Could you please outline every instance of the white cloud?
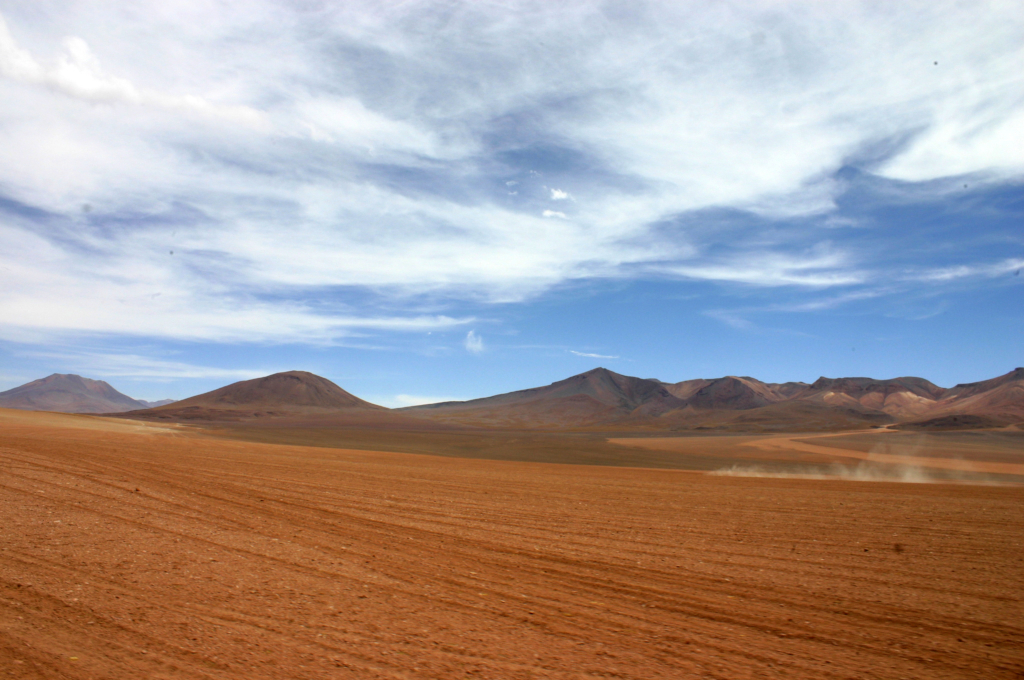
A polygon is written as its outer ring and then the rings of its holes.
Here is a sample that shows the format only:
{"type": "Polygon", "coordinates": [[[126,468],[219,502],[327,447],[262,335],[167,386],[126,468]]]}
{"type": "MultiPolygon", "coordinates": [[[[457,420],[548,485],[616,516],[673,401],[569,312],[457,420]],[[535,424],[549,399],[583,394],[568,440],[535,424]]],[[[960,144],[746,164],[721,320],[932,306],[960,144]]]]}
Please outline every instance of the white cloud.
{"type": "Polygon", "coordinates": [[[166,379],[199,378],[208,379],[216,378],[231,379],[236,381],[256,378],[278,372],[275,370],[233,369],[197,365],[184,362],[165,360],[134,354],[116,354],[96,352],[31,352],[27,355],[63,362],[76,370],[91,376],[166,379]]]}
{"type": "Polygon", "coordinates": [[[1015,273],[1024,267],[1024,259],[1014,258],[995,263],[959,265],[949,267],[935,268],[917,273],[909,274],[906,278],[912,280],[931,282],[945,282],[968,278],[991,278],[1015,273]]]}
{"type": "Polygon", "coordinates": [[[753,328],[754,324],[748,319],[741,315],[741,313],[733,310],[706,310],[704,315],[718,320],[733,328],[740,330],[748,330],[753,328]]]}
{"type": "Polygon", "coordinates": [[[189,252],[182,248],[174,257],[162,250],[132,249],[90,262],[79,260],[37,236],[0,226],[0,238],[7,248],[0,256],[0,338],[31,343],[52,336],[107,333],[224,342],[276,342],[329,343],[345,337],[376,331],[414,332],[458,327],[474,320],[433,314],[370,315],[343,308],[332,310],[304,303],[265,300],[220,286],[204,286],[202,280],[189,276],[189,252]]]}
{"type": "MultiPolygon", "coordinates": [[[[588,2],[497,8],[486,3],[467,5],[436,32],[437,3],[340,3],[312,13],[292,5],[255,0],[245,4],[140,2],[131,14],[109,3],[13,4],[0,19],[0,192],[46,217],[0,216],[0,337],[36,341],[68,334],[131,334],[214,341],[328,342],[350,334],[455,327],[473,320],[418,311],[409,299],[520,302],[571,279],[668,276],[765,287],[861,286],[873,276],[840,241],[826,253],[806,250],[807,234],[745,253],[719,254],[759,235],[747,232],[712,235],[698,244],[686,228],[667,235],[656,226],[703,209],[738,208],[776,219],[833,213],[842,185],[835,170],[878,145],[895,148],[874,171],[913,182],[972,172],[989,182],[1020,175],[1022,54],[1016,4],[899,3],[883,9],[868,3],[788,2],[716,7],[681,3],[645,3],[609,34],[606,5],[588,2]],[[548,187],[549,200],[581,199],[568,216],[530,203],[542,175],[574,192],[548,187]],[[509,199],[520,180],[530,191],[509,199]]],[[[936,281],[965,278],[955,266],[928,274],[936,281]]]]}
{"type": "Polygon", "coordinates": [[[472,330],[468,332],[463,344],[468,352],[475,354],[478,354],[484,351],[484,344],[481,336],[477,335],[475,331],[472,330]]]}
{"type": "Polygon", "coordinates": [[[569,352],[575,355],[582,357],[604,359],[616,359],[621,358],[618,356],[608,355],[604,355],[593,353],[588,353],[580,352],[573,350],[569,350],[569,352]]]}
{"type": "Polygon", "coordinates": [[[704,280],[747,284],[765,287],[788,286],[817,287],[846,286],[861,283],[865,280],[865,274],[850,268],[843,254],[819,249],[815,252],[796,254],[761,252],[741,253],[716,262],[667,266],[664,271],[683,277],[704,280]]]}
{"type": "Polygon", "coordinates": [[[761,308],[750,308],[745,311],[766,312],[813,312],[836,308],[850,303],[877,298],[894,292],[892,288],[886,289],[875,289],[861,290],[802,302],[774,304],[761,308]]]}
{"type": "Polygon", "coordinates": [[[49,64],[43,65],[31,54],[17,45],[2,15],[0,15],[0,75],[25,83],[44,86],[67,96],[95,103],[116,103],[153,106],[174,110],[190,111],[206,115],[221,117],[254,127],[265,128],[267,124],[262,113],[246,106],[216,104],[198,95],[174,95],[138,88],[129,80],[105,73],[98,59],[84,39],[74,36],[63,39],[63,52],[49,64]]]}
{"type": "Polygon", "coordinates": [[[384,157],[398,153],[404,154],[411,153],[438,158],[468,151],[445,145],[431,133],[405,121],[393,120],[369,109],[359,100],[351,97],[339,98],[322,97],[303,101],[295,106],[295,113],[304,123],[313,141],[361,149],[371,156],[384,157]]]}

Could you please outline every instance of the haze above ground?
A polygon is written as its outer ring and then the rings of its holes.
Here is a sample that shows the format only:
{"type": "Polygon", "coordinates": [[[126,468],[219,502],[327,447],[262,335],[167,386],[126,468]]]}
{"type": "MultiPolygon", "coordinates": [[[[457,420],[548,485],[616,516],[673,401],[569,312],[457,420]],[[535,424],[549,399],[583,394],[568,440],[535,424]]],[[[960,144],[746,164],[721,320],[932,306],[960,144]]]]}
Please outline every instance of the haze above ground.
{"type": "Polygon", "coordinates": [[[866,3],[571,3],[561,6],[346,2],[341,9],[254,2],[233,9],[204,3],[32,3],[0,3],[0,391],[58,371],[102,379],[138,399],[184,398],[238,380],[294,369],[316,372],[368,401],[390,406],[479,397],[550,383],[601,365],[619,373],[668,381],[733,374],[777,382],[844,376],[919,376],[943,386],[986,379],[1021,365],[1024,330],[1024,50],[1019,3],[906,3],[884,8],[866,3]]]}

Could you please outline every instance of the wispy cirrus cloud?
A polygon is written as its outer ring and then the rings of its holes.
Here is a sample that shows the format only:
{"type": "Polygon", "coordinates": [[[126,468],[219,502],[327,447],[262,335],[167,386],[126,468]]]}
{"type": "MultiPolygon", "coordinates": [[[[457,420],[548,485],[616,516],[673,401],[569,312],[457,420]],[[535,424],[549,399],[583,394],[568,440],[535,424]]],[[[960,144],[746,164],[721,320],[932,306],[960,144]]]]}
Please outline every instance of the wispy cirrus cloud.
{"type": "Polygon", "coordinates": [[[139,354],[80,351],[74,352],[30,352],[31,356],[65,364],[95,376],[156,379],[223,379],[244,380],[264,376],[278,371],[269,369],[230,369],[221,367],[197,365],[190,363],[156,358],[139,354]]]}
{"type": "Polygon", "coordinates": [[[589,358],[608,359],[619,359],[620,357],[616,355],[604,355],[595,353],[591,353],[581,352],[573,350],[568,350],[568,352],[577,356],[589,358]]]}
{"type": "Polygon", "coordinates": [[[908,273],[905,278],[909,280],[940,283],[973,278],[992,278],[1017,273],[1024,268],[1024,258],[1010,258],[994,263],[980,263],[964,264],[947,267],[933,268],[917,272],[908,273]]]}
{"type": "Polygon", "coordinates": [[[667,273],[693,279],[745,284],[763,287],[796,286],[815,288],[852,285],[864,282],[867,276],[865,272],[854,269],[844,253],[818,251],[807,253],[750,252],[738,253],[723,258],[691,264],[672,265],[664,268],[667,273]]]}
{"type": "Polygon", "coordinates": [[[974,280],[987,280],[1002,278],[1008,282],[1012,279],[1019,279],[1019,273],[1024,267],[1024,259],[1009,258],[994,262],[978,262],[962,265],[907,271],[882,281],[836,294],[821,294],[805,299],[783,301],[737,307],[704,310],[703,314],[738,330],[751,330],[758,327],[752,319],[769,315],[815,313],[855,305],[864,301],[890,299],[886,306],[896,309],[885,314],[919,321],[934,317],[949,309],[949,304],[933,298],[940,296],[944,289],[917,289],[917,283],[924,282],[938,285],[947,284],[968,283],[974,280]]]}
{"type": "Polygon", "coordinates": [[[133,335],[206,341],[328,343],[360,333],[404,333],[465,327],[475,316],[451,311],[460,305],[522,303],[568,282],[590,279],[666,278],[738,288],[847,289],[872,286],[881,278],[937,284],[983,277],[970,262],[901,262],[899,267],[873,267],[871,253],[842,231],[859,222],[843,214],[847,165],[897,188],[970,173],[975,183],[996,184],[1021,176],[1021,54],[1014,4],[990,3],[983,12],[954,3],[904,3],[882,10],[870,4],[768,3],[714,9],[677,3],[567,3],[542,7],[351,2],[319,9],[257,0],[242,6],[142,3],[131,15],[105,3],[8,7],[0,18],[0,321],[2,338],[39,341],[75,334],[133,335]],[[731,230],[701,229],[701,210],[741,211],[749,220],[731,230]],[[786,231],[777,226],[821,215],[786,231]]]}

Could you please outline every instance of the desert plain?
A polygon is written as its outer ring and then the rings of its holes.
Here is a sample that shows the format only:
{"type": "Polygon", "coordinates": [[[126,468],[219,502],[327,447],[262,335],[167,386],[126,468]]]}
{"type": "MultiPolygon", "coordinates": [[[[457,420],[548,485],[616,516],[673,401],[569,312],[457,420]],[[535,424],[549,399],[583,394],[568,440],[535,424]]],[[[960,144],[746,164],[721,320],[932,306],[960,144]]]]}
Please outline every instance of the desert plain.
{"type": "Polygon", "coordinates": [[[1020,429],[925,434],[881,431],[799,435],[604,436],[600,434],[427,432],[208,427],[0,409],[0,673],[12,678],[559,678],[1024,678],[1024,464],[1020,429]],[[911,455],[909,464],[884,457],[911,455]]]}

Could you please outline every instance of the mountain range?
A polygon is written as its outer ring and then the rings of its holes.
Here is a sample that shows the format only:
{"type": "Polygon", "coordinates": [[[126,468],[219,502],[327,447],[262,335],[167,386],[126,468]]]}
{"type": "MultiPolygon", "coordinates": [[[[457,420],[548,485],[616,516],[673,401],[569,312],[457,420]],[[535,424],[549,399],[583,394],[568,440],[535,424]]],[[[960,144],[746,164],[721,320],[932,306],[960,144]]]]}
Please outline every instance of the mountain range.
{"type": "Polygon", "coordinates": [[[810,384],[801,382],[765,383],[750,377],[730,376],[714,379],[697,379],[674,383],[624,376],[601,367],[550,385],[474,400],[409,407],[402,410],[453,423],[482,426],[562,428],[573,427],[639,426],[660,429],[838,429],[876,424],[919,422],[941,428],[944,418],[959,415],[974,415],[993,425],[1024,421],[1024,367],[990,380],[945,389],[918,377],[904,377],[885,380],[866,378],[821,378],[810,384]]]}
{"type": "Polygon", "coordinates": [[[544,386],[469,401],[447,402],[391,410],[360,399],[325,378],[303,371],[291,371],[233,384],[174,403],[152,404],[125,396],[104,382],[59,373],[0,394],[0,407],[87,413],[125,413],[134,418],[212,422],[235,421],[279,421],[283,419],[306,423],[349,423],[369,427],[461,427],[497,429],[596,429],[778,431],[832,430],[896,424],[908,428],[994,427],[1024,422],[1024,367],[985,381],[943,388],[921,378],[905,377],[883,380],[867,378],[820,378],[814,382],[765,383],[743,375],[672,383],[622,375],[603,368],[596,369],[544,386]]]}

